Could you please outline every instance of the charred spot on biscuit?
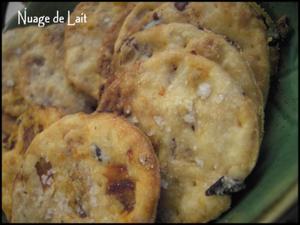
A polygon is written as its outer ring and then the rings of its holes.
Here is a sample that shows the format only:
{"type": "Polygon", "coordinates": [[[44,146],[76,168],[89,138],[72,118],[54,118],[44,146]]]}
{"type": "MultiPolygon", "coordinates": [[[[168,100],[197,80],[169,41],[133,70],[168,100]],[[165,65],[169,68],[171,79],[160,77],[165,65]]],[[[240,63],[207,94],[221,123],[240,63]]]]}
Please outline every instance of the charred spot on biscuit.
{"type": "Polygon", "coordinates": [[[87,217],[87,214],[82,205],[81,201],[79,200],[75,200],[76,207],[77,205],[76,211],[81,218],[83,218],[87,217]]]}
{"type": "Polygon", "coordinates": [[[173,137],[170,143],[171,155],[172,153],[173,158],[176,158],[176,154],[175,153],[177,146],[176,139],[174,138],[173,137]]]}
{"type": "Polygon", "coordinates": [[[106,55],[103,55],[102,59],[101,59],[99,64],[98,71],[101,75],[103,75],[107,77],[111,74],[112,71],[111,66],[111,57],[106,55]]]}
{"type": "Polygon", "coordinates": [[[49,162],[44,159],[46,158],[41,157],[37,162],[35,165],[36,171],[40,179],[42,185],[44,191],[47,187],[50,187],[53,181],[53,177],[52,164],[49,162]]]}
{"type": "Polygon", "coordinates": [[[190,53],[194,55],[198,55],[197,54],[196,50],[192,50],[190,53]]]}
{"type": "Polygon", "coordinates": [[[174,71],[174,73],[177,69],[177,65],[176,64],[172,64],[171,67],[172,67],[172,71],[174,71]]]}
{"type": "Polygon", "coordinates": [[[16,140],[12,139],[8,141],[6,147],[8,150],[12,150],[15,146],[16,142],[16,140]]]}
{"type": "Polygon", "coordinates": [[[200,30],[204,30],[204,28],[200,25],[199,25],[196,27],[200,30]]]}
{"type": "Polygon", "coordinates": [[[123,206],[125,211],[129,212],[133,210],[135,202],[134,189],[135,191],[135,184],[132,180],[128,179],[122,179],[124,180],[119,180],[111,182],[109,184],[107,188],[107,194],[116,196],[116,198],[120,201],[123,206]]]}
{"type": "Polygon", "coordinates": [[[32,126],[29,127],[24,129],[23,140],[24,144],[23,145],[23,151],[25,152],[29,146],[33,139],[35,135],[35,134],[34,130],[32,126]]]}
{"type": "Polygon", "coordinates": [[[43,57],[36,57],[32,58],[32,64],[39,66],[43,66],[45,62],[45,58],[43,57]]]}
{"type": "Polygon", "coordinates": [[[42,132],[44,128],[42,124],[38,124],[38,133],[42,132]]]}
{"type": "Polygon", "coordinates": [[[129,149],[126,154],[130,162],[133,158],[133,153],[132,149],[129,149]]]}
{"type": "Polygon", "coordinates": [[[238,50],[241,50],[241,48],[238,43],[229,38],[229,37],[226,36],[224,37],[227,42],[238,50]]]}
{"type": "Polygon", "coordinates": [[[206,196],[217,195],[226,195],[237,192],[245,188],[245,184],[242,181],[225,176],[223,176],[220,178],[211,186],[205,191],[206,196]]]}
{"type": "Polygon", "coordinates": [[[195,130],[195,124],[191,124],[191,128],[194,132],[195,130]]]}
{"type": "Polygon", "coordinates": [[[185,9],[188,4],[188,2],[175,2],[174,5],[177,10],[182,11],[185,9]]]}
{"type": "Polygon", "coordinates": [[[143,55],[144,55],[150,58],[152,56],[153,52],[152,48],[148,45],[143,45],[141,46],[140,46],[139,50],[142,54],[143,55]]]}
{"type": "Polygon", "coordinates": [[[159,17],[157,13],[155,12],[154,12],[152,17],[153,17],[154,20],[159,20],[159,17]]]}
{"type": "Polygon", "coordinates": [[[105,87],[106,86],[102,84],[101,86],[100,84],[99,91],[99,99],[100,99],[104,92],[105,87]]]}
{"type": "Polygon", "coordinates": [[[117,164],[119,165],[112,165],[108,166],[108,167],[104,175],[105,175],[108,181],[107,182],[106,192],[108,195],[112,195],[123,205],[123,209],[128,212],[132,211],[134,209],[135,201],[135,182],[129,177],[128,172],[126,165],[122,165],[117,164]]]}

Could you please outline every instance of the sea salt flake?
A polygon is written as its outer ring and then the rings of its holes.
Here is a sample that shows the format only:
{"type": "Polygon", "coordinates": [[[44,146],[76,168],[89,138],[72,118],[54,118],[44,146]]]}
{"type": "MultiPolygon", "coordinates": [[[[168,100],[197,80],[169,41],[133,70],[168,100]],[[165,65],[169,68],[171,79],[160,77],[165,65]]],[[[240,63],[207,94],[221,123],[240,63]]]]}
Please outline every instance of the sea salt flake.
{"type": "Polygon", "coordinates": [[[196,165],[200,167],[201,168],[203,168],[204,164],[203,160],[199,159],[195,159],[196,165]]]}
{"type": "Polygon", "coordinates": [[[167,189],[169,184],[168,183],[166,180],[162,179],[161,180],[161,186],[163,189],[167,189]]]}
{"type": "Polygon", "coordinates": [[[157,26],[160,22],[160,20],[154,20],[150,22],[144,26],[144,30],[148,29],[155,26],[156,24],[157,26]]]}
{"type": "Polygon", "coordinates": [[[151,129],[147,134],[149,137],[154,135],[154,130],[151,129]]]}
{"type": "Polygon", "coordinates": [[[13,87],[15,84],[14,80],[10,79],[6,81],[6,86],[9,87],[13,87]]]}
{"type": "Polygon", "coordinates": [[[54,215],[55,209],[49,208],[46,212],[44,219],[47,220],[52,219],[54,215]]]}
{"type": "Polygon", "coordinates": [[[162,117],[158,116],[154,116],[153,118],[155,122],[159,127],[163,127],[165,123],[162,117]]]}
{"type": "Polygon", "coordinates": [[[142,155],[139,156],[139,161],[143,166],[146,165],[146,160],[147,160],[146,156],[142,155]]]}
{"type": "Polygon", "coordinates": [[[46,182],[47,185],[50,186],[52,186],[50,185],[54,182],[53,181],[52,177],[49,177],[46,182]]]}
{"type": "Polygon", "coordinates": [[[129,122],[136,124],[139,122],[137,118],[138,117],[132,116],[128,118],[129,122]]]}
{"type": "Polygon", "coordinates": [[[22,54],[21,53],[21,49],[19,48],[18,48],[15,50],[15,54],[18,55],[22,54]]]}
{"type": "Polygon", "coordinates": [[[189,112],[193,111],[193,102],[192,101],[188,101],[186,104],[186,108],[189,112]]]}
{"type": "Polygon", "coordinates": [[[41,181],[43,185],[46,185],[48,177],[48,176],[43,174],[41,177],[41,181]]]}
{"type": "Polygon", "coordinates": [[[193,124],[195,121],[194,115],[191,113],[186,114],[183,118],[183,120],[187,123],[193,124]]]}
{"type": "Polygon", "coordinates": [[[222,102],[224,99],[224,95],[220,94],[218,96],[217,94],[216,101],[217,105],[218,104],[222,102]]]}
{"type": "Polygon", "coordinates": [[[211,93],[211,87],[209,83],[201,83],[198,87],[197,92],[197,94],[200,98],[201,96],[201,99],[205,99],[209,97],[211,93]]]}

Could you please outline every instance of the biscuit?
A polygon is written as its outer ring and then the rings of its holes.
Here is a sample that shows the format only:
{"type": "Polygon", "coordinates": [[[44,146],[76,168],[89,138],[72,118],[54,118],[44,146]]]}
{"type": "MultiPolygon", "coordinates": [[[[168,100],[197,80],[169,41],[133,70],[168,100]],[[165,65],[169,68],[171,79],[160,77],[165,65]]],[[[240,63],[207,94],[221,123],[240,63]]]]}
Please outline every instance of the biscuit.
{"type": "Polygon", "coordinates": [[[73,113],[82,111],[85,112],[89,112],[93,111],[93,101],[89,98],[81,93],[75,91],[66,78],[63,64],[64,54],[63,41],[65,24],[56,24],[48,26],[41,30],[39,40],[34,47],[21,56],[19,68],[17,72],[18,74],[20,93],[29,105],[34,105],[55,107],[67,113],[73,113]]]}
{"type": "Polygon", "coordinates": [[[18,125],[14,128],[17,132],[13,148],[7,151],[2,154],[2,208],[5,214],[9,221],[11,217],[12,199],[12,193],[13,183],[16,177],[18,171],[21,167],[22,162],[27,149],[34,137],[44,129],[49,126],[54,122],[61,118],[63,114],[56,109],[51,107],[45,108],[36,106],[34,107],[28,107],[26,111],[18,118],[18,125]]]}
{"type": "MultiPolygon", "coordinates": [[[[122,27],[116,42],[115,51],[117,52],[123,43],[129,38],[131,34],[140,30],[147,29],[158,24],[176,22],[193,24],[200,29],[207,29],[219,34],[224,35],[230,43],[240,50],[243,56],[247,61],[254,72],[255,78],[259,87],[263,94],[265,102],[266,100],[269,87],[270,67],[270,62],[267,29],[262,19],[248,3],[218,2],[213,3],[207,2],[178,2],[174,3],[168,2],[161,5],[155,9],[148,12],[142,18],[138,18],[129,14],[122,27]]],[[[136,15],[140,14],[133,9],[136,15]]]]}
{"type": "Polygon", "coordinates": [[[83,23],[72,26],[66,26],[64,45],[66,50],[64,66],[65,66],[67,73],[67,78],[73,83],[75,87],[96,99],[98,99],[100,90],[110,75],[110,62],[113,51],[114,43],[123,21],[134,5],[134,3],[99,2],[82,2],[84,3],[79,3],[71,15],[71,20],[74,21],[74,19],[82,13],[87,14],[87,23],[83,23]]]}
{"type": "Polygon", "coordinates": [[[160,180],[158,162],[150,142],[144,134],[125,120],[111,114],[100,114],[96,113],[87,115],[82,113],[66,116],[46,129],[34,138],[28,150],[21,170],[17,177],[14,188],[13,197],[12,222],[153,222],[156,214],[156,207],[159,196],[160,180]]]}
{"type": "Polygon", "coordinates": [[[176,23],[171,23],[169,24],[162,24],[136,33],[130,36],[129,40],[122,45],[119,52],[114,54],[114,66],[118,71],[118,68],[131,66],[132,63],[136,63],[137,61],[146,60],[159,52],[169,49],[184,49],[188,52],[197,55],[201,55],[219,64],[238,84],[244,90],[245,94],[251,98],[255,104],[261,122],[260,127],[261,133],[263,133],[263,107],[264,105],[261,91],[256,83],[254,75],[251,69],[236,48],[232,46],[221,36],[208,31],[200,30],[193,25],[176,23]]]}
{"type": "Polygon", "coordinates": [[[40,28],[35,27],[31,27],[21,28],[10,30],[2,34],[2,104],[2,111],[14,117],[18,117],[25,111],[26,107],[26,103],[23,98],[19,91],[19,86],[18,88],[19,81],[17,73],[20,61],[20,57],[27,51],[33,48],[38,40],[42,31],[40,28]]]}
{"type": "Polygon", "coordinates": [[[99,107],[99,111],[111,111],[125,115],[128,119],[148,135],[153,144],[160,162],[162,183],[161,198],[158,210],[158,219],[163,222],[206,222],[215,218],[230,207],[230,198],[229,193],[239,190],[243,181],[253,168],[257,159],[259,147],[259,124],[255,106],[252,100],[243,94],[243,90],[218,64],[199,55],[195,55],[182,50],[169,50],[157,54],[145,61],[137,63],[116,76],[115,80],[110,84],[104,93],[99,107]],[[224,190],[215,189],[220,185],[224,190]]]}

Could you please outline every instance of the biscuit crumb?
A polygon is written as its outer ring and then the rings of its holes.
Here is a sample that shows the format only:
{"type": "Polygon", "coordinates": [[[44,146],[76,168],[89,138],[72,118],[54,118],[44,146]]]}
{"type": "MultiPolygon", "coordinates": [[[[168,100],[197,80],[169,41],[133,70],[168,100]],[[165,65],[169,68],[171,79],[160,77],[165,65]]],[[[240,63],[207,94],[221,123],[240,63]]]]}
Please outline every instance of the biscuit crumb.
{"type": "Polygon", "coordinates": [[[19,56],[21,54],[21,50],[22,49],[18,48],[15,50],[15,54],[19,56]]]}
{"type": "Polygon", "coordinates": [[[224,95],[220,94],[218,94],[216,98],[216,102],[217,104],[221,103],[224,99],[224,95]]]}
{"type": "Polygon", "coordinates": [[[191,124],[195,123],[195,118],[193,114],[191,113],[186,114],[183,118],[183,120],[187,123],[191,124]]]}
{"type": "Polygon", "coordinates": [[[49,220],[53,218],[55,210],[55,209],[50,208],[46,211],[45,218],[44,216],[45,220],[49,220]]]}
{"type": "Polygon", "coordinates": [[[147,133],[147,137],[148,135],[149,137],[154,135],[154,133],[155,133],[153,129],[149,129],[151,130],[147,133]]]}
{"type": "Polygon", "coordinates": [[[44,186],[51,186],[52,182],[53,184],[52,174],[48,175],[49,174],[45,175],[43,174],[41,177],[41,181],[44,186]]]}
{"type": "Polygon", "coordinates": [[[195,161],[197,166],[201,168],[203,168],[204,164],[203,160],[199,159],[196,158],[195,161]]]}
{"type": "Polygon", "coordinates": [[[148,29],[155,26],[156,24],[157,26],[160,22],[160,20],[154,20],[150,22],[144,26],[144,30],[148,29]]]}
{"type": "Polygon", "coordinates": [[[103,21],[106,25],[110,24],[111,20],[111,18],[107,17],[105,17],[103,21]]]}
{"type": "Polygon", "coordinates": [[[166,180],[162,179],[161,180],[161,186],[163,189],[167,189],[169,184],[168,183],[166,180]]]}
{"type": "Polygon", "coordinates": [[[15,84],[14,80],[10,79],[6,81],[6,86],[9,87],[13,87],[15,84]]]}
{"type": "Polygon", "coordinates": [[[154,166],[151,162],[151,161],[150,157],[149,159],[147,155],[140,155],[139,157],[139,161],[141,164],[142,165],[147,167],[148,170],[149,168],[152,169],[154,168],[154,166]]]}
{"type": "Polygon", "coordinates": [[[137,118],[138,117],[132,116],[128,118],[129,122],[134,123],[132,124],[137,124],[139,122],[137,118]]]}
{"type": "Polygon", "coordinates": [[[156,123],[159,127],[163,127],[165,123],[162,117],[160,116],[154,116],[153,118],[156,123]]]}
{"type": "Polygon", "coordinates": [[[197,90],[197,94],[200,98],[201,96],[201,99],[205,99],[209,97],[211,93],[211,88],[210,84],[206,83],[203,83],[199,85],[197,90]]]}
{"type": "Polygon", "coordinates": [[[166,130],[169,134],[171,132],[171,128],[169,127],[167,127],[166,130]]]}

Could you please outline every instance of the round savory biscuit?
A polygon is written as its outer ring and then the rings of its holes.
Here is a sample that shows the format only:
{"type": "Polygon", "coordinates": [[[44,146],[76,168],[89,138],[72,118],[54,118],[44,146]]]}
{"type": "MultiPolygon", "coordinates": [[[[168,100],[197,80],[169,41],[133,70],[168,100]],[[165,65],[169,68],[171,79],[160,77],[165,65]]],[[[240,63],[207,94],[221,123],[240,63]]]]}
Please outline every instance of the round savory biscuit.
{"type": "Polygon", "coordinates": [[[38,41],[33,48],[26,52],[20,59],[18,70],[17,72],[19,81],[20,91],[25,100],[31,105],[35,105],[55,107],[67,113],[84,112],[89,112],[93,111],[93,101],[89,98],[81,93],[75,91],[66,78],[63,63],[64,53],[63,42],[65,24],[53,24],[55,25],[50,25],[42,29],[40,37],[38,41]]]}
{"type": "Polygon", "coordinates": [[[263,132],[263,108],[264,104],[262,94],[256,83],[254,75],[251,69],[243,58],[238,50],[227,42],[224,37],[205,30],[200,30],[194,26],[189,24],[171,23],[156,26],[133,34],[125,44],[121,46],[120,51],[114,55],[114,67],[118,70],[125,66],[126,67],[130,66],[138,61],[146,60],[158,53],[170,49],[184,49],[190,53],[203,56],[219,64],[241,87],[244,90],[245,94],[251,98],[255,104],[260,120],[260,125],[261,135],[263,132]]]}
{"type": "Polygon", "coordinates": [[[244,95],[243,91],[225,70],[216,63],[201,56],[192,54],[182,50],[170,50],[154,55],[148,60],[132,65],[131,68],[117,75],[116,79],[112,82],[105,92],[99,109],[103,111],[112,111],[121,113],[128,116],[128,120],[135,124],[149,136],[157,153],[160,162],[162,191],[160,205],[158,209],[159,220],[163,222],[206,222],[215,218],[230,207],[230,195],[222,196],[223,192],[227,194],[240,190],[241,184],[254,167],[257,159],[259,147],[259,124],[254,102],[248,97],[244,95]]]}
{"type": "Polygon", "coordinates": [[[2,104],[2,111],[12,116],[17,117],[21,115],[26,109],[26,104],[22,96],[19,91],[19,86],[18,88],[19,81],[17,73],[20,61],[20,57],[27,51],[33,48],[38,40],[42,32],[41,29],[35,26],[30,27],[13,29],[6,32],[2,34],[2,104]]]}
{"type": "MultiPolygon", "coordinates": [[[[129,39],[130,35],[140,30],[147,29],[158,24],[175,22],[188,23],[192,24],[204,30],[204,28],[225,36],[229,42],[242,52],[243,57],[246,59],[254,73],[257,83],[261,90],[266,101],[269,86],[270,68],[270,62],[267,29],[261,16],[247,3],[221,2],[168,2],[160,5],[154,9],[143,14],[142,18],[138,18],[129,14],[120,31],[115,47],[116,53],[124,42],[129,39]]],[[[139,15],[136,9],[131,12],[139,15]]]]}
{"type": "Polygon", "coordinates": [[[16,118],[10,116],[2,111],[2,153],[10,150],[13,149],[16,142],[17,134],[17,123],[16,118]]]}
{"type": "Polygon", "coordinates": [[[73,83],[75,87],[96,99],[98,99],[102,84],[103,86],[110,74],[109,68],[115,40],[123,21],[134,5],[134,3],[100,2],[83,2],[78,4],[71,15],[71,21],[73,21],[84,13],[87,18],[87,22],[66,27],[64,44],[66,51],[64,62],[64,65],[67,72],[67,78],[73,83]]]}
{"type": "Polygon", "coordinates": [[[140,130],[123,119],[112,114],[102,114],[96,113],[87,115],[83,113],[68,115],[58,121],[35,137],[28,149],[23,166],[15,182],[13,197],[12,222],[153,222],[156,214],[156,208],[159,196],[160,186],[159,165],[150,141],[140,130]]]}
{"type": "Polygon", "coordinates": [[[14,140],[14,146],[10,150],[3,153],[2,156],[2,208],[8,220],[11,220],[12,199],[13,184],[17,174],[20,168],[24,158],[27,149],[34,137],[44,129],[49,126],[54,122],[60,119],[64,115],[56,109],[51,107],[45,108],[36,106],[34,107],[28,107],[26,111],[18,118],[18,125],[14,128],[17,134],[14,140]]]}

